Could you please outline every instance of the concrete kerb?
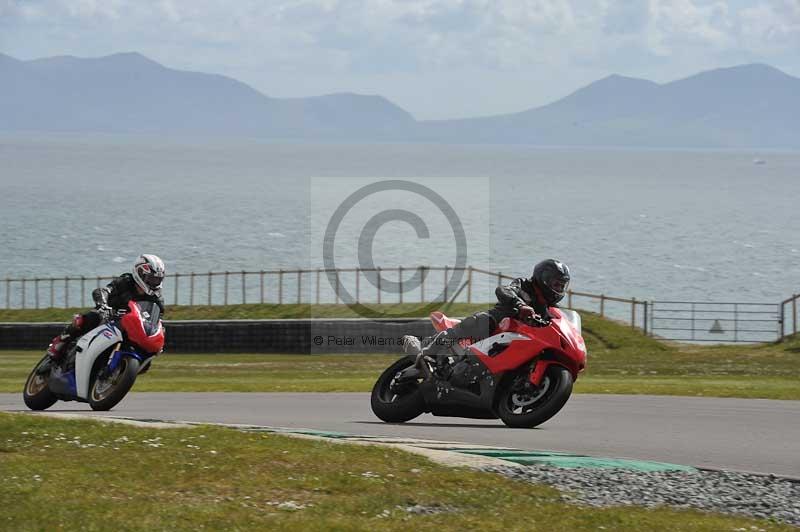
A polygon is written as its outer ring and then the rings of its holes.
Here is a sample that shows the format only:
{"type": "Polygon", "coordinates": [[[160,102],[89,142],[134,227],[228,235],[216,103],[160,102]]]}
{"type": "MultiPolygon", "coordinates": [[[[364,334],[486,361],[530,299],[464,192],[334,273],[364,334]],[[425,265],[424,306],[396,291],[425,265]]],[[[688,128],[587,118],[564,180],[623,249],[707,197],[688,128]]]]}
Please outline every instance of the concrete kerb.
{"type": "Polygon", "coordinates": [[[425,457],[438,464],[453,467],[466,467],[476,469],[484,469],[498,466],[523,469],[539,463],[571,468],[616,468],[658,471],[693,471],[695,467],[664,463],[635,460],[598,458],[551,451],[526,451],[505,447],[488,446],[436,440],[356,435],[307,429],[263,426],[243,424],[206,423],[178,421],[148,420],[69,413],[44,413],[29,414],[65,419],[83,419],[148,428],[168,429],[173,428],[196,428],[202,426],[219,426],[247,432],[259,432],[333,443],[389,447],[425,457]]]}

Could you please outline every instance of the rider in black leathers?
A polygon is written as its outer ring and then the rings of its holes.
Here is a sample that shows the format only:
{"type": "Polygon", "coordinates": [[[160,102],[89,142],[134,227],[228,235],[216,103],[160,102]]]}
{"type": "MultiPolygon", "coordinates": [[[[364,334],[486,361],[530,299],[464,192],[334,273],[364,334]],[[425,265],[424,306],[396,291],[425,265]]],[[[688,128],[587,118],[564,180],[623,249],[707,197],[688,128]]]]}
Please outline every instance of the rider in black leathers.
{"type": "Polygon", "coordinates": [[[91,294],[96,308],[86,313],[75,315],[71,323],[66,326],[62,333],[53,338],[47,352],[52,359],[58,361],[63,356],[66,346],[73,340],[98,326],[109,318],[115,311],[128,309],[128,301],[151,301],[157,304],[163,315],[164,309],[164,303],[161,292],[161,287],[165,272],[163,261],[155,255],[142,255],[135,263],[131,273],[125,273],[114,279],[105,287],[96,288],[91,294]]]}
{"type": "Polygon", "coordinates": [[[422,340],[412,336],[404,336],[404,349],[406,353],[416,355],[435,356],[447,351],[454,343],[464,339],[469,339],[473,342],[489,337],[501,320],[508,317],[512,317],[542,325],[550,320],[549,307],[555,306],[565,295],[570,279],[569,268],[564,264],[552,258],[538,263],[535,267],[531,278],[517,278],[507,285],[498,287],[495,292],[498,302],[494,308],[477,313],[461,321],[458,325],[422,340]]]}

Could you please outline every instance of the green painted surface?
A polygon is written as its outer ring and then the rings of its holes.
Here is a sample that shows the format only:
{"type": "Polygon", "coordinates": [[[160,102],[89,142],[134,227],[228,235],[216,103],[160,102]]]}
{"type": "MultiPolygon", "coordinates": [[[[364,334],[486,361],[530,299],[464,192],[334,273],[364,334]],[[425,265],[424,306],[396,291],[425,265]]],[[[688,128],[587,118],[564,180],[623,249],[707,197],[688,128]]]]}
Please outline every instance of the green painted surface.
{"type": "Polygon", "coordinates": [[[316,436],[326,438],[348,440],[365,440],[412,445],[422,448],[448,451],[461,454],[481,456],[495,458],[523,465],[530,465],[541,464],[565,468],[608,469],[624,469],[651,472],[666,471],[696,471],[695,467],[667,463],[625,459],[599,458],[562,452],[548,451],[527,451],[511,449],[483,448],[472,448],[456,446],[450,447],[441,444],[433,446],[431,442],[419,441],[408,439],[398,439],[375,436],[361,436],[336,432],[309,430],[302,430],[248,427],[245,431],[299,434],[316,436]]]}
{"type": "Polygon", "coordinates": [[[453,449],[453,452],[498,458],[504,460],[524,465],[535,464],[543,464],[566,468],[608,469],[613,468],[653,472],[662,471],[696,471],[694,467],[675,464],[647,461],[623,459],[600,458],[564,453],[545,451],[483,450],[478,449],[470,450],[453,449]]]}

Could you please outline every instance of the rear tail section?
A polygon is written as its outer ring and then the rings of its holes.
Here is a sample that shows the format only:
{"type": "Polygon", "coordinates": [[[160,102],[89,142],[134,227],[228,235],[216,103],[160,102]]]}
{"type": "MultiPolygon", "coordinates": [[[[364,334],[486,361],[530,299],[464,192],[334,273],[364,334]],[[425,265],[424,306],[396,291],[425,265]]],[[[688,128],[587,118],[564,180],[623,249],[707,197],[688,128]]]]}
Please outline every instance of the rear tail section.
{"type": "Polygon", "coordinates": [[[443,313],[439,311],[436,311],[430,314],[430,318],[433,326],[436,331],[440,332],[458,325],[462,321],[457,319],[449,318],[443,313]]]}

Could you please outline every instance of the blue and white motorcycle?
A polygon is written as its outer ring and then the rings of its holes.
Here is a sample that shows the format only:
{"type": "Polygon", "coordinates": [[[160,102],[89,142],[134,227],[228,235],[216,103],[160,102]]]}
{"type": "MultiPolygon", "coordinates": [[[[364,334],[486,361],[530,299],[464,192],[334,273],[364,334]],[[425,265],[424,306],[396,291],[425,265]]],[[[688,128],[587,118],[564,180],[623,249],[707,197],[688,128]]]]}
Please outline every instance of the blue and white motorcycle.
{"type": "Polygon", "coordinates": [[[127,311],[117,313],[114,318],[83,335],[66,348],[66,355],[56,362],[46,355],[40,360],[27,379],[23,393],[24,402],[31,410],[46,410],[59,400],[87,402],[93,410],[109,410],[118,404],[132,387],[138,375],[148,370],[154,356],[164,349],[164,328],[160,318],[160,310],[157,304],[144,301],[130,301],[127,311]]]}

